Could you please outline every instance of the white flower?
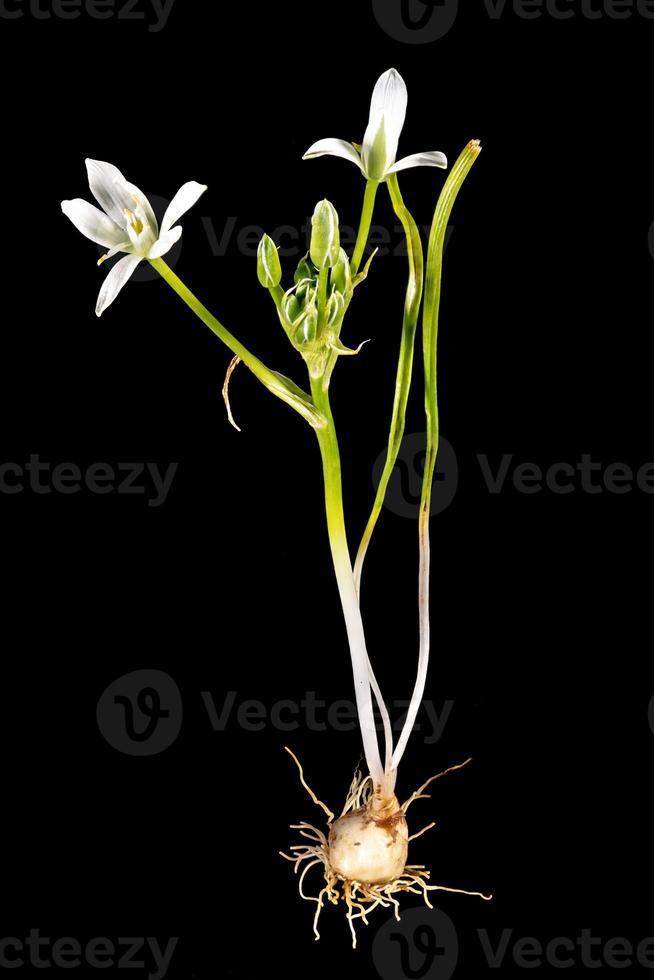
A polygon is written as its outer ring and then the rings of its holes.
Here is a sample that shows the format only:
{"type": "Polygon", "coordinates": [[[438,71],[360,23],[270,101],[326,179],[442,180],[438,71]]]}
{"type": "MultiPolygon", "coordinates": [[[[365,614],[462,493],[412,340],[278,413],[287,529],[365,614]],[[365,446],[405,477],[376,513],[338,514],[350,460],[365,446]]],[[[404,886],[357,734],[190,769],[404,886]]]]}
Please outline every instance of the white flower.
{"type": "Polygon", "coordinates": [[[412,167],[423,166],[447,168],[447,160],[444,154],[437,151],[428,151],[411,155],[396,162],[399,139],[405,118],[407,105],[407,89],[401,75],[392,67],[377,80],[372,96],[369,120],[360,153],[353,144],[340,139],[330,138],[320,140],[312,145],[302,159],[311,159],[325,155],[339,156],[356,164],[368,180],[383,181],[391,174],[412,167]]]}
{"type": "Polygon", "coordinates": [[[168,252],[183,234],[181,226],[175,224],[184,213],[192,207],[207,188],[194,181],[184,184],[176,194],[166,211],[160,229],[149,200],[136,186],[128,182],[117,168],[110,163],[88,159],[86,163],[90,188],[103,211],[81,199],[62,202],[61,206],[64,213],[87,238],[110,249],[99,261],[98,265],[119,252],[127,253],[110,271],[101,288],[96,307],[97,317],[112,303],[142,260],[159,258],[168,252]]]}

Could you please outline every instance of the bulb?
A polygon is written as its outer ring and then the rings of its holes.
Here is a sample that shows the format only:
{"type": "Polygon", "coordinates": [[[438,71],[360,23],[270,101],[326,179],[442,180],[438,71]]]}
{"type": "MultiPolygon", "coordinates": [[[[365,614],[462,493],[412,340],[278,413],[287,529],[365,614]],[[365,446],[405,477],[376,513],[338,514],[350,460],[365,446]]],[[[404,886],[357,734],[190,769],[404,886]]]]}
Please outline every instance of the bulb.
{"type": "Polygon", "coordinates": [[[335,821],[330,830],[328,842],[330,866],[333,872],[348,881],[356,881],[365,884],[383,884],[398,878],[404,873],[408,850],[408,830],[406,818],[395,796],[381,807],[378,798],[373,797],[367,805],[344,815],[335,821]]]}

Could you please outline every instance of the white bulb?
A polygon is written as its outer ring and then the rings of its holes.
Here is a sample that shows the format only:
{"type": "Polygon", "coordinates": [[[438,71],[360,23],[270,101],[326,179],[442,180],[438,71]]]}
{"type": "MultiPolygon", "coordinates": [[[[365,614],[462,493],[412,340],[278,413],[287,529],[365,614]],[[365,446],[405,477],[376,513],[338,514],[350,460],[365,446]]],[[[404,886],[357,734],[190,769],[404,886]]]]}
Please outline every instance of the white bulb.
{"type": "Polygon", "coordinates": [[[390,817],[379,821],[374,819],[369,808],[364,807],[343,816],[335,821],[330,830],[328,843],[329,849],[329,862],[334,873],[349,881],[356,881],[366,884],[380,884],[389,882],[401,876],[405,870],[408,848],[408,828],[404,813],[399,809],[390,817]]]}

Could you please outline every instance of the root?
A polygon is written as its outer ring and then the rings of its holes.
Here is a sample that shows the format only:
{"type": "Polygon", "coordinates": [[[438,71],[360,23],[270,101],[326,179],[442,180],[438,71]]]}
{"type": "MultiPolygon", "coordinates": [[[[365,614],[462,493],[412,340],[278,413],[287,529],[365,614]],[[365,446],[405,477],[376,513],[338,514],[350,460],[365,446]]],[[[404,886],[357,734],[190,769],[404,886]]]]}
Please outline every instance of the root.
{"type": "Polygon", "coordinates": [[[234,428],[239,432],[242,431],[235,421],[232,413],[229,395],[229,386],[232,374],[242,359],[237,355],[231,360],[227,370],[225,379],[222,390],[222,394],[224,401],[229,421],[234,428]]]}
{"type": "MultiPolygon", "coordinates": [[[[421,895],[429,908],[433,908],[429,898],[429,892],[440,891],[477,897],[489,902],[492,896],[480,892],[429,884],[430,872],[422,865],[406,865],[401,875],[389,882],[374,884],[345,879],[331,868],[328,838],[322,830],[305,822],[290,826],[309,842],[290,846],[291,854],[279,852],[282,857],[293,863],[295,874],[303,865],[299,880],[299,893],[303,899],[317,903],[312,926],[316,940],[320,939],[318,928],[320,914],[326,901],[335,905],[344,900],[347,909],[346,915],[352,938],[352,946],[356,949],[357,941],[354,923],[358,918],[368,926],[368,916],[376,907],[392,908],[396,920],[400,921],[400,905],[397,896],[402,892],[421,895]],[[304,893],[304,882],[307,872],[318,864],[323,866],[324,885],[316,897],[304,893]]],[[[354,775],[341,816],[367,805],[373,792],[372,779],[358,771],[354,775]]],[[[328,829],[334,820],[334,814],[315,794],[305,782],[301,765],[294,754],[287,748],[298,768],[301,782],[315,804],[321,807],[327,816],[328,829]]],[[[404,814],[414,800],[430,797],[424,791],[432,781],[467,764],[471,759],[431,777],[401,807],[404,814]]],[[[413,840],[435,827],[434,822],[408,838],[413,840]]]]}
{"type": "Polygon", "coordinates": [[[329,825],[334,819],[334,815],[324,803],[320,801],[305,781],[303,773],[303,769],[299,761],[293,752],[287,747],[284,748],[294,760],[299,771],[300,780],[304,788],[306,789],[312,800],[315,804],[321,807],[327,816],[329,825]]]}
{"type": "Polygon", "coordinates": [[[415,791],[409,799],[402,805],[402,809],[405,814],[412,803],[419,799],[426,799],[431,798],[429,794],[424,793],[424,790],[435,780],[452,772],[462,768],[473,760],[468,757],[463,763],[450,767],[442,772],[430,777],[419,789],[415,791]]]}

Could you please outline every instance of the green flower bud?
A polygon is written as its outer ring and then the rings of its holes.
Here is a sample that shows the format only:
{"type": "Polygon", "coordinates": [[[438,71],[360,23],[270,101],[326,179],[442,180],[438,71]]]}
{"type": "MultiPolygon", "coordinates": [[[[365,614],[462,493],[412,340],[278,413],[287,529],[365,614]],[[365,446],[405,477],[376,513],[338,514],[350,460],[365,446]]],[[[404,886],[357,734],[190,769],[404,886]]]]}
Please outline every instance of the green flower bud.
{"type": "Polygon", "coordinates": [[[334,326],[339,329],[344,316],[345,310],[345,301],[343,296],[340,292],[335,291],[330,298],[327,305],[327,321],[329,326],[334,326]]]}
{"type": "Polygon", "coordinates": [[[294,294],[287,294],[282,304],[282,309],[285,319],[289,324],[293,324],[301,314],[301,304],[298,299],[294,294]]]}
{"type": "Polygon", "coordinates": [[[313,280],[316,276],[316,270],[314,265],[309,261],[309,253],[307,253],[301,260],[297,267],[294,277],[294,281],[296,284],[306,279],[313,280]]]}
{"type": "Polygon", "coordinates": [[[295,341],[297,345],[302,345],[316,340],[318,320],[318,313],[315,306],[311,306],[306,313],[297,329],[295,336],[295,341]]]}
{"type": "Polygon", "coordinates": [[[331,272],[331,282],[338,292],[345,294],[351,290],[352,284],[349,259],[344,249],[339,249],[339,257],[331,272]]]}
{"type": "Polygon", "coordinates": [[[258,246],[257,259],[257,268],[258,278],[261,285],[269,289],[276,288],[280,284],[282,276],[281,265],[277,248],[272,240],[268,235],[264,234],[258,246]]]}
{"type": "Polygon", "coordinates": [[[312,231],[310,247],[310,257],[316,267],[320,270],[326,267],[333,267],[338,261],[340,250],[339,221],[337,212],[331,203],[325,199],[317,204],[312,219],[312,231]]]}

